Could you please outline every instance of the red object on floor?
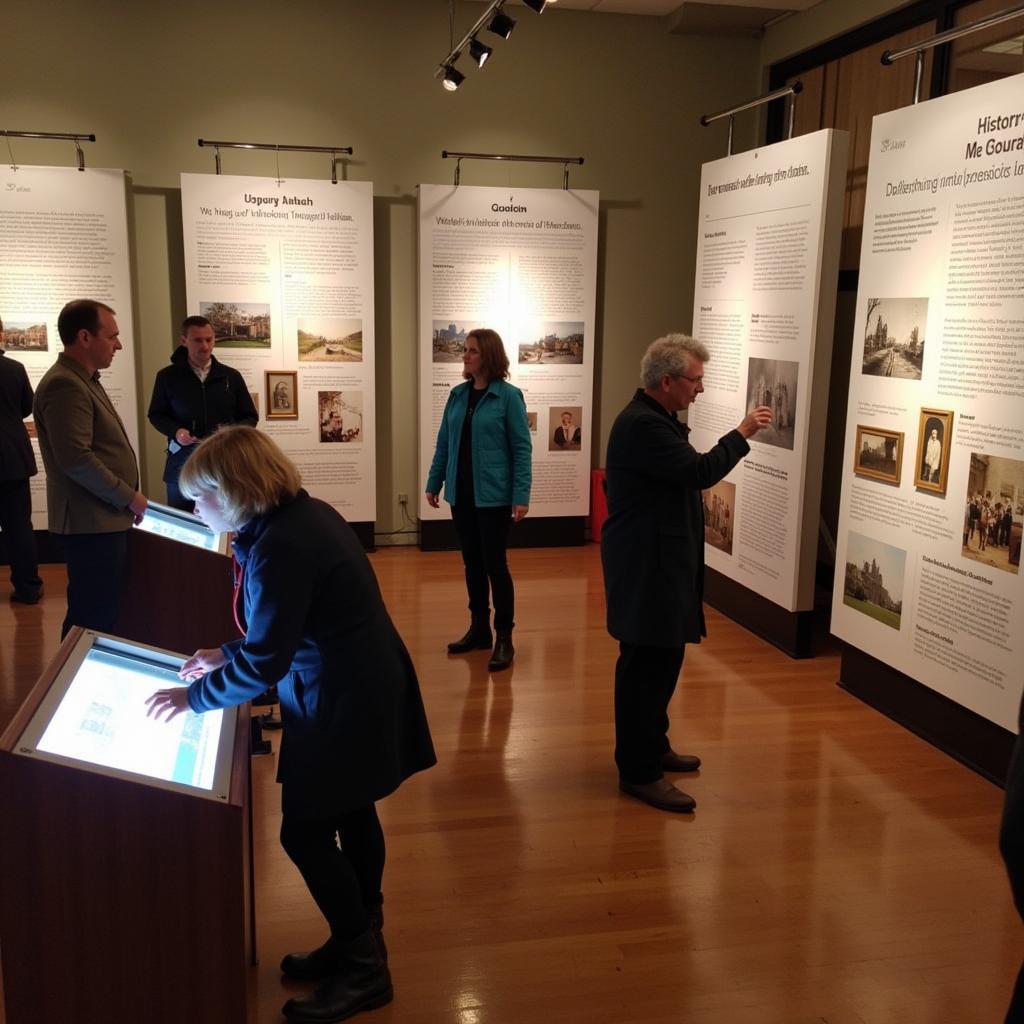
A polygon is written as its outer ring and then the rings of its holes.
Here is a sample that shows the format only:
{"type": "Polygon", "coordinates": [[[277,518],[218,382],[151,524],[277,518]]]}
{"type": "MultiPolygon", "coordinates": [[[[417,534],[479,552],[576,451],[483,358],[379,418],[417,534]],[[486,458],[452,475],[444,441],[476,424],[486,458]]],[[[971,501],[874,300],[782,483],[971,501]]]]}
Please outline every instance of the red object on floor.
{"type": "Polygon", "coordinates": [[[591,540],[596,543],[600,542],[603,525],[608,516],[605,486],[605,469],[594,469],[591,473],[591,497],[590,508],[591,540]]]}

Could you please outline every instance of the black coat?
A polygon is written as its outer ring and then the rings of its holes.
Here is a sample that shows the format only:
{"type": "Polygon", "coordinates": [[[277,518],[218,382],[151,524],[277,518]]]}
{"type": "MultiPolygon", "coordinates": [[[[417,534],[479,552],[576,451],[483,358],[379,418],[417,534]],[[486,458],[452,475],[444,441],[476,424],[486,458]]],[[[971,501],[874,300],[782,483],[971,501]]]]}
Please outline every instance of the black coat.
{"type": "Polygon", "coordinates": [[[24,480],[37,473],[37,465],[25,425],[23,420],[32,413],[33,393],[25,368],[18,360],[6,358],[0,350],[0,481],[24,480]]]}
{"type": "Polygon", "coordinates": [[[689,428],[640,390],[612,424],[605,467],[609,516],[602,529],[601,544],[607,603],[608,632],[619,641],[645,646],[676,647],[699,640],[706,634],[703,610],[704,555],[704,518],[701,491],[722,480],[750,449],[744,437],[735,430],[724,435],[710,452],[699,454],[688,441],[689,428]]]}
{"type": "Polygon", "coordinates": [[[244,567],[245,639],[225,646],[231,661],[189,686],[189,705],[197,712],[241,704],[277,683],[283,723],[278,772],[285,814],[317,818],[355,809],[385,797],[409,776],[437,762],[412,661],[384,605],[374,572],[357,537],[344,519],[331,507],[301,491],[297,497],[245,526],[234,541],[235,555],[244,567]]]}
{"type": "MultiPolygon", "coordinates": [[[[179,428],[187,428],[196,438],[206,438],[222,425],[239,423],[254,426],[258,423],[258,414],[240,371],[220,362],[211,355],[211,367],[205,381],[200,381],[188,362],[188,349],[180,344],[171,357],[171,364],[157,372],[147,416],[150,423],[171,441],[179,428]]],[[[184,454],[180,459],[169,458],[165,469],[164,480],[176,479],[181,465],[195,446],[191,446],[182,450],[184,454]]]]}

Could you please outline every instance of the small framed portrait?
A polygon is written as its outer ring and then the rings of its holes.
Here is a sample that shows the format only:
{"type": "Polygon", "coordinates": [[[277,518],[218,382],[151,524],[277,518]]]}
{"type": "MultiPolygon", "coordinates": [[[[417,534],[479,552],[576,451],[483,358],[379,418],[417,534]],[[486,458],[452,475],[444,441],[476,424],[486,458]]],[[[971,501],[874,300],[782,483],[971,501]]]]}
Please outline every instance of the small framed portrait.
{"type": "Polygon", "coordinates": [[[914,483],[918,490],[929,492],[945,497],[947,487],[954,411],[922,408],[920,412],[919,428],[914,483]]]}
{"type": "Polygon", "coordinates": [[[853,469],[856,475],[896,485],[900,484],[904,442],[904,433],[873,426],[866,426],[858,424],[856,430],[856,437],[853,469]]]}
{"type": "Polygon", "coordinates": [[[265,371],[265,386],[266,410],[265,419],[269,421],[286,419],[293,420],[298,418],[298,394],[297,371],[285,371],[265,371]]]}

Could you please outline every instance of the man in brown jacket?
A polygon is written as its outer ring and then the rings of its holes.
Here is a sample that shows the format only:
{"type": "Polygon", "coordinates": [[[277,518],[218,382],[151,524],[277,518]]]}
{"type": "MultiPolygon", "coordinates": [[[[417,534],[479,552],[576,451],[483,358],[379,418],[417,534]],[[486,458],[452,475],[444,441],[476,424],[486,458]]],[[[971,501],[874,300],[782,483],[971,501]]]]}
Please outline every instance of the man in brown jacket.
{"type": "Polygon", "coordinates": [[[100,371],[108,368],[121,345],[113,308],[95,300],[81,299],[67,303],[58,316],[58,332],[65,348],[36,389],[34,412],[41,453],[47,477],[48,529],[63,536],[68,576],[68,609],[62,629],[62,637],[74,625],[105,631],[111,629],[117,617],[127,554],[128,530],[144,516],[148,500],[139,490],[139,471],[136,457],[122,422],[100,381],[100,371]]]}

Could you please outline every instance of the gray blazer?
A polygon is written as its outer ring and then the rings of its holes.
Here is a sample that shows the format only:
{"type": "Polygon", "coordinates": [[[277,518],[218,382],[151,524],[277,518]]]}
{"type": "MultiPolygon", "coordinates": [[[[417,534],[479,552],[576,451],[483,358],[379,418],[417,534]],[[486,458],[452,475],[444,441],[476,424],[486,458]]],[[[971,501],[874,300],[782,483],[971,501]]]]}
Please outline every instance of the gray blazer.
{"type": "Polygon", "coordinates": [[[107,533],[130,529],[135,517],[127,508],[139,487],[138,463],[123,424],[103,387],[77,362],[62,352],[36,387],[34,413],[40,450],[47,478],[48,527],[51,532],[61,534],[107,533]]]}

